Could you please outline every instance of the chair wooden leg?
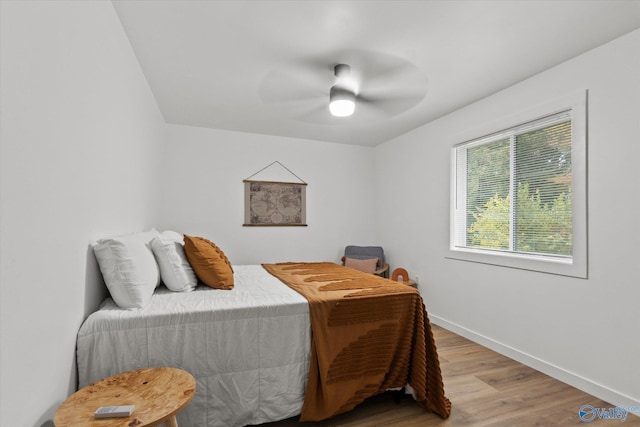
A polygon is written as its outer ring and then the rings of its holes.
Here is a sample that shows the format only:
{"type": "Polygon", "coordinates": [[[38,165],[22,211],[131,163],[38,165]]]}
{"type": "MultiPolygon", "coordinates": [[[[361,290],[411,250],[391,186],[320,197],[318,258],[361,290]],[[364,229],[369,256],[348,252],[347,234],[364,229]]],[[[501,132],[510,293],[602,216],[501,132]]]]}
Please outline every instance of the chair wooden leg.
{"type": "Polygon", "coordinates": [[[163,422],[164,423],[159,424],[158,427],[179,427],[175,416],[173,416],[171,417],[163,422]]]}

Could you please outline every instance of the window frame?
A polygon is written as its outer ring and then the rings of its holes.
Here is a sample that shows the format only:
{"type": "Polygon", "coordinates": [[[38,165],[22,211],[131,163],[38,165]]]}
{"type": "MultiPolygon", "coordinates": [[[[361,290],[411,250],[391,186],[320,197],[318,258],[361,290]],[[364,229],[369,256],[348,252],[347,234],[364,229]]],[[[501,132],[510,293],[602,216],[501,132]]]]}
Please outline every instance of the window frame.
{"type": "Polygon", "coordinates": [[[454,144],[451,148],[450,227],[449,253],[446,258],[567,276],[587,279],[588,277],[587,177],[587,91],[584,90],[562,96],[490,123],[461,136],[458,140],[463,142],[454,144]],[[572,145],[571,149],[572,165],[572,238],[573,246],[572,257],[534,254],[527,254],[496,250],[464,247],[456,245],[456,215],[458,180],[466,184],[466,170],[458,170],[456,151],[461,145],[475,144],[524,125],[528,123],[561,113],[571,110],[572,145]]]}

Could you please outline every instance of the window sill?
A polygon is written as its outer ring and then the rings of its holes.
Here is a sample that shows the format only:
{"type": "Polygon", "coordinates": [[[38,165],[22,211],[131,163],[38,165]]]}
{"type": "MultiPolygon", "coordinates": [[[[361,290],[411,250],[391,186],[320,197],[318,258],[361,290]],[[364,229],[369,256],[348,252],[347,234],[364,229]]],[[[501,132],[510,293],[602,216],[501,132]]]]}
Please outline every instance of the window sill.
{"type": "Polygon", "coordinates": [[[477,250],[473,249],[455,248],[457,249],[450,249],[448,255],[444,257],[451,260],[471,262],[494,266],[510,268],[556,275],[587,279],[587,269],[586,262],[580,263],[573,259],[565,257],[551,257],[535,255],[519,254],[496,251],[477,250]]]}

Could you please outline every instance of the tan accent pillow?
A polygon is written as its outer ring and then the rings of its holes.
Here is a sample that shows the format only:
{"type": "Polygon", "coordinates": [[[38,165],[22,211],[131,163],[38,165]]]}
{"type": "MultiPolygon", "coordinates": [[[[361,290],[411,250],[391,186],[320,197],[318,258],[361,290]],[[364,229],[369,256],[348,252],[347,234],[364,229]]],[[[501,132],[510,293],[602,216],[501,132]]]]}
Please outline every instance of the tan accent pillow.
{"type": "Polygon", "coordinates": [[[222,250],[212,242],[204,238],[200,237],[189,236],[184,234],[184,249],[188,260],[199,279],[204,283],[212,288],[229,290],[233,288],[234,284],[233,269],[231,264],[222,250]]]}
{"type": "Polygon", "coordinates": [[[373,274],[376,270],[378,260],[377,258],[360,260],[361,259],[357,259],[345,258],[345,266],[359,270],[364,272],[373,274]]]}

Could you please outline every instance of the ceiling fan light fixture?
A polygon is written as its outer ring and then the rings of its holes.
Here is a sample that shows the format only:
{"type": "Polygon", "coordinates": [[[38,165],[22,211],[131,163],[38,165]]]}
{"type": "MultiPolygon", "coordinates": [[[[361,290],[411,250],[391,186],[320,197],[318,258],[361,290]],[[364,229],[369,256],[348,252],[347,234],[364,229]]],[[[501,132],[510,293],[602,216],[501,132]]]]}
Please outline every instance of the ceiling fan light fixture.
{"type": "Polygon", "coordinates": [[[336,85],[330,88],[330,101],[329,108],[332,115],[336,117],[347,117],[353,115],[355,108],[355,94],[352,92],[336,85]]]}

